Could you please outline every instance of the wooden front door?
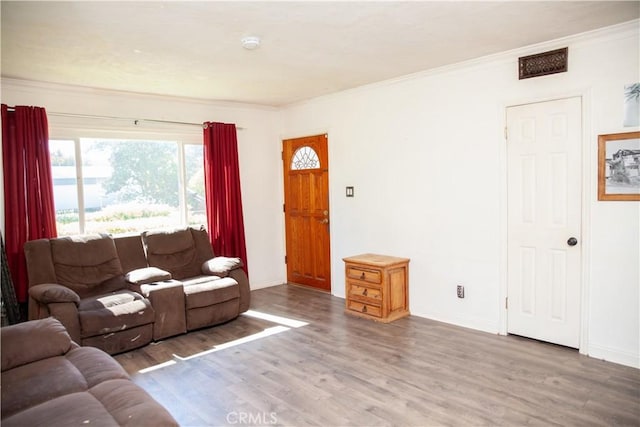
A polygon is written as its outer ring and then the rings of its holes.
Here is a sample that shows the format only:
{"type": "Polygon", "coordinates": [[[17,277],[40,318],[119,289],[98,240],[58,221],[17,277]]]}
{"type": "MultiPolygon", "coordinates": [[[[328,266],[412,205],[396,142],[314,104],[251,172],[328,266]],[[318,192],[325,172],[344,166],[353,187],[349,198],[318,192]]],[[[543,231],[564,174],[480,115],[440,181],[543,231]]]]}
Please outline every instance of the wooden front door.
{"type": "Polygon", "coordinates": [[[331,291],[330,241],[327,134],[283,140],[283,151],[284,184],[287,278],[288,282],[304,285],[327,291],[331,291]]]}

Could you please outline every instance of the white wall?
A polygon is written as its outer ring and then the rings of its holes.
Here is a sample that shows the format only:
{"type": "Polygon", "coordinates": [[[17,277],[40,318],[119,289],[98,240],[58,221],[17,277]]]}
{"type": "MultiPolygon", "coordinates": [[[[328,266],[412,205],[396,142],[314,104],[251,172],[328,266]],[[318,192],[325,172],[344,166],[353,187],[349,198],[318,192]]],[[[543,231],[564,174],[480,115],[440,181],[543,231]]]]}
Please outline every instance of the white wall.
{"type": "MultiPolygon", "coordinates": [[[[233,123],[244,129],[238,131],[239,155],[249,273],[252,289],[283,283],[285,279],[282,213],[282,182],[279,170],[280,154],[278,135],[279,113],[276,109],[242,104],[203,101],[99,90],[40,83],[2,79],[2,102],[11,105],[31,105],[45,107],[48,113],[51,138],[73,137],[79,131],[84,137],[124,135],[164,136],[169,135],[186,140],[202,141],[202,129],[198,127],[162,125],[142,122],[136,127],[131,120],[94,120],[59,117],[53,113],[61,113],[121,117],[136,119],[146,118],[150,119],[200,123],[207,121],[233,123]]],[[[5,217],[12,214],[3,210],[5,217]]]]}
{"type": "Polygon", "coordinates": [[[597,202],[597,134],[637,130],[622,127],[623,85],[640,80],[638,21],[604,30],[526,48],[454,66],[343,92],[291,106],[283,110],[283,137],[296,137],[325,131],[329,134],[330,170],[332,293],[344,297],[342,257],[364,252],[374,252],[410,257],[410,307],[413,314],[495,333],[507,331],[504,298],[506,294],[506,174],[504,130],[506,106],[570,96],[584,96],[584,229],[582,240],[585,254],[582,352],[640,368],[639,283],[640,210],[638,202],[597,202]],[[517,77],[517,57],[569,45],[569,72],[521,81],[517,77]],[[466,299],[457,299],[454,285],[465,285],[466,299]],[[356,197],[346,199],[344,187],[353,184],[356,197]]]}

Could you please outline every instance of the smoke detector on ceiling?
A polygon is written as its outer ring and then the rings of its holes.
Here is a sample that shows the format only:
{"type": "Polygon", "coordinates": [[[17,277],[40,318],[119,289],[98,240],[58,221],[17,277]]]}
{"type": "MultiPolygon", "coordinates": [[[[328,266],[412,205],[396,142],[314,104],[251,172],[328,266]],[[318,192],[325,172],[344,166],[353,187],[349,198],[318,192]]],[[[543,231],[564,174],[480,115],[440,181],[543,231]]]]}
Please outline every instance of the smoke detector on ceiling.
{"type": "Polygon", "coordinates": [[[256,36],[249,36],[242,38],[241,41],[243,47],[248,50],[254,50],[258,48],[260,44],[260,38],[256,36]]]}

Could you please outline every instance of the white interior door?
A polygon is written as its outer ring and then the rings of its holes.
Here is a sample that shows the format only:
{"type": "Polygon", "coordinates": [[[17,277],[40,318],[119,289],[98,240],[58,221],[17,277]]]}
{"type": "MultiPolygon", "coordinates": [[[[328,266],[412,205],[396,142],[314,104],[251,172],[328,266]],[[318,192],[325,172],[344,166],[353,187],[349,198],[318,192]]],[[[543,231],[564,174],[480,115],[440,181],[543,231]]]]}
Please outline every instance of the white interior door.
{"type": "Polygon", "coordinates": [[[582,195],[581,154],[581,97],[570,98],[511,107],[507,108],[508,216],[508,294],[507,331],[511,333],[571,347],[578,348],[580,331],[581,251],[581,199],[582,195]]]}

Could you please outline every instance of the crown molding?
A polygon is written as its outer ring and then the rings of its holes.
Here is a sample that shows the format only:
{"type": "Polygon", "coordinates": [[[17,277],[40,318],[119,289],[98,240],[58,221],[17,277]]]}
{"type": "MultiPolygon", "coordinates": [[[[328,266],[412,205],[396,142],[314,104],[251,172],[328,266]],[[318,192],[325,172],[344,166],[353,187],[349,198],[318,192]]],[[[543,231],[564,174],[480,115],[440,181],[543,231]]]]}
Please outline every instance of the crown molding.
{"type": "Polygon", "coordinates": [[[136,92],[115,90],[57,83],[14,78],[10,77],[0,77],[0,88],[10,87],[25,90],[33,90],[70,93],[85,96],[89,95],[94,96],[102,96],[107,97],[112,96],[134,98],[148,102],[155,102],[180,103],[237,110],[245,110],[278,111],[277,107],[231,101],[212,100],[164,95],[136,92]]]}
{"type": "Polygon", "coordinates": [[[503,63],[517,63],[518,57],[567,46],[574,48],[593,43],[619,40],[629,38],[640,38],[640,18],[627,22],[551,40],[492,54],[469,60],[430,69],[349,89],[342,91],[284,105],[282,109],[305,105],[321,99],[329,99],[336,96],[348,95],[372,89],[385,87],[438,75],[467,70],[474,67],[493,66],[503,63]]]}

